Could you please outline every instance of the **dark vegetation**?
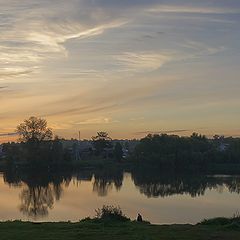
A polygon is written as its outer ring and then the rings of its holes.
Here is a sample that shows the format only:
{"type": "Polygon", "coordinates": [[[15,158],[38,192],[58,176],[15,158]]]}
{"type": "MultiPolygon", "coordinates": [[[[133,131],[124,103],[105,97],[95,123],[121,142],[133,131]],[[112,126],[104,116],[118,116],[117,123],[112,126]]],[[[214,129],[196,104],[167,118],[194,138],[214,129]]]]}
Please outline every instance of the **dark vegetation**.
{"type": "Polygon", "coordinates": [[[88,145],[83,148],[81,146],[81,141],[73,140],[69,147],[64,147],[62,142],[69,142],[56,136],[53,140],[53,134],[51,129],[47,127],[47,123],[44,119],[33,117],[31,117],[16,127],[16,131],[19,136],[19,143],[12,142],[3,144],[3,149],[5,162],[8,168],[14,167],[35,168],[63,168],[80,167],[84,168],[89,167],[101,167],[119,163],[123,158],[123,154],[122,145],[118,142],[113,143],[113,142],[106,132],[98,132],[96,136],[93,136],[91,141],[87,141],[88,145]]]}
{"type": "Polygon", "coordinates": [[[117,207],[110,205],[103,205],[103,207],[95,210],[96,214],[96,219],[104,221],[122,221],[120,222],[130,221],[130,219],[124,215],[120,207],[119,206],[117,207]]]}
{"type": "Polygon", "coordinates": [[[112,147],[112,145],[111,140],[112,140],[108,135],[108,133],[104,132],[98,132],[97,135],[92,137],[93,144],[96,150],[96,152],[95,152],[97,156],[101,155],[104,151],[106,149],[111,149],[112,147]]]}
{"type": "Polygon", "coordinates": [[[137,145],[133,154],[133,160],[136,166],[145,167],[155,166],[155,168],[166,169],[170,169],[173,171],[210,172],[216,172],[220,173],[224,171],[234,171],[239,172],[240,168],[240,138],[227,138],[216,136],[212,139],[207,139],[205,136],[194,133],[189,137],[181,137],[173,135],[168,135],[164,134],[160,135],[150,135],[140,140],[139,144],[137,145]]]}
{"type": "Polygon", "coordinates": [[[240,217],[239,212],[236,212],[233,216],[233,217],[228,218],[220,217],[209,219],[205,219],[201,222],[199,223],[200,225],[213,226],[221,226],[226,229],[229,229],[236,230],[240,231],[240,217]]]}
{"type": "MultiPolygon", "coordinates": [[[[168,240],[196,240],[217,239],[221,240],[240,239],[240,228],[238,223],[233,225],[231,219],[219,218],[205,221],[196,225],[175,225],[177,224],[169,225],[153,225],[143,222],[139,222],[127,220],[109,220],[98,218],[90,219],[92,218],[87,218],[75,223],[68,222],[50,223],[37,223],[16,221],[12,222],[4,222],[0,223],[1,240],[32,239],[44,239],[53,240],[57,239],[59,240],[64,239],[73,240],[77,239],[90,240],[100,239],[105,240],[144,240],[142,239],[157,240],[161,239],[168,240]]],[[[111,209],[109,213],[113,213],[111,209]]]]}
{"type": "MultiPolygon", "coordinates": [[[[124,148],[130,150],[130,146],[112,140],[106,132],[100,132],[90,141],[92,148],[84,151],[85,156],[80,154],[78,140],[71,149],[63,147],[63,141],[57,137],[53,138],[53,133],[47,126],[47,122],[42,119],[31,117],[17,127],[17,131],[20,136],[20,143],[7,143],[3,145],[4,157],[1,161],[4,168],[4,181],[13,186],[24,186],[19,196],[20,200],[19,210],[24,214],[35,219],[47,215],[49,210],[53,207],[55,202],[61,199],[63,192],[63,187],[69,184],[73,177],[80,181],[88,179],[90,181],[94,175],[93,190],[100,196],[106,196],[113,186],[118,190],[122,187],[123,175],[123,170],[130,171],[133,180],[140,192],[148,197],[170,196],[176,194],[189,194],[193,197],[204,194],[207,188],[217,188],[221,186],[227,187],[230,192],[240,193],[239,179],[234,176],[230,178],[207,176],[205,174],[240,173],[240,139],[236,138],[216,136],[212,139],[208,139],[204,136],[195,133],[188,137],[181,137],[173,135],[149,135],[139,141],[137,145],[124,157],[124,148]],[[78,167],[85,170],[77,171],[78,167]]],[[[112,206],[105,206],[97,210],[95,219],[87,218],[78,223],[35,223],[12,222],[0,223],[1,239],[122,239],[229,239],[240,239],[240,219],[238,215],[230,219],[220,218],[205,220],[196,226],[186,225],[156,226],[144,223],[131,222],[122,212],[120,208],[112,206]]]]}
{"type": "Polygon", "coordinates": [[[174,135],[159,134],[153,135],[149,135],[139,141],[135,141],[131,150],[128,142],[113,141],[107,132],[98,132],[96,136],[93,136],[91,141],[86,141],[87,147],[81,149],[81,142],[76,140],[70,147],[64,147],[64,141],[68,143],[68,141],[55,137],[54,140],[52,130],[48,128],[46,120],[34,117],[30,117],[18,126],[16,130],[20,137],[20,143],[7,143],[3,145],[4,157],[7,168],[15,167],[40,168],[74,168],[78,167],[83,168],[96,168],[115,167],[127,170],[137,170],[145,169],[163,171],[167,170],[174,173],[187,172],[194,173],[198,172],[207,173],[240,173],[240,138],[225,137],[216,135],[213,139],[209,139],[202,135],[194,133],[189,137],[181,137],[174,135]]]}

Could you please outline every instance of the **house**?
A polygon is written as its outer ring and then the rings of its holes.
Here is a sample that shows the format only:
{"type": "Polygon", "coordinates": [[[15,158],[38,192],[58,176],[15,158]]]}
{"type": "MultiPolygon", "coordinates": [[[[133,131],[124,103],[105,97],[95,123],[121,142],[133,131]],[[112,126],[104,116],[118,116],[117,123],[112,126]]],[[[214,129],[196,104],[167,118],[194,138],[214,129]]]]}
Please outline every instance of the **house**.
{"type": "Polygon", "coordinates": [[[93,146],[91,142],[86,140],[78,141],[80,140],[61,140],[62,145],[64,150],[68,151],[72,156],[74,160],[78,161],[91,155],[93,148],[93,146]]]}
{"type": "Polygon", "coordinates": [[[220,143],[218,147],[218,150],[221,152],[223,152],[227,150],[229,146],[229,144],[224,143],[220,143]]]}

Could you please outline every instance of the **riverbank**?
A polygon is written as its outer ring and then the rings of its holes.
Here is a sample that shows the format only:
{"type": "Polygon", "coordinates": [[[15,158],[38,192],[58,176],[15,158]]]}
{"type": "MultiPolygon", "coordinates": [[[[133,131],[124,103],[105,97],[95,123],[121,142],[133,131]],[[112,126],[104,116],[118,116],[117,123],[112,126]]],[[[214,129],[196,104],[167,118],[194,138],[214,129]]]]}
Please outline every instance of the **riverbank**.
{"type": "Polygon", "coordinates": [[[88,220],[90,221],[83,221],[76,223],[65,222],[53,223],[38,223],[14,221],[15,222],[4,222],[0,223],[1,240],[32,239],[39,240],[37,239],[58,240],[73,240],[77,239],[86,240],[93,240],[97,239],[106,240],[141,240],[146,239],[157,240],[161,239],[166,240],[192,240],[219,239],[223,240],[236,239],[240,239],[240,229],[238,226],[224,225],[218,223],[214,224],[180,225],[153,225],[145,223],[131,222],[114,222],[94,221],[88,220]]]}

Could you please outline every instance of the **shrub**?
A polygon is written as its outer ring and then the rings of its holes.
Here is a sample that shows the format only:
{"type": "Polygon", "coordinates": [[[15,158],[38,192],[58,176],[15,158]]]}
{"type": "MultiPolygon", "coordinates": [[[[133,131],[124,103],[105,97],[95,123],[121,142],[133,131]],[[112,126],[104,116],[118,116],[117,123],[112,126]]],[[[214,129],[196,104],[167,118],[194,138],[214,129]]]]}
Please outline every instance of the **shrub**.
{"type": "Polygon", "coordinates": [[[231,221],[231,220],[227,218],[222,217],[218,217],[218,218],[209,219],[205,219],[201,222],[200,223],[200,224],[205,225],[226,225],[232,222],[231,221]]]}
{"type": "Polygon", "coordinates": [[[87,218],[84,218],[78,221],[81,222],[89,222],[93,220],[89,217],[85,217],[87,218]]]}
{"type": "Polygon", "coordinates": [[[95,210],[96,214],[96,218],[101,220],[120,221],[129,221],[130,219],[124,215],[120,207],[119,206],[117,207],[110,205],[103,205],[103,207],[95,210]]]}
{"type": "Polygon", "coordinates": [[[240,225],[240,215],[238,211],[232,215],[234,216],[230,218],[227,218],[221,217],[210,219],[205,219],[201,222],[200,223],[200,224],[205,225],[218,225],[230,227],[234,228],[238,227],[239,229],[240,225]]]}

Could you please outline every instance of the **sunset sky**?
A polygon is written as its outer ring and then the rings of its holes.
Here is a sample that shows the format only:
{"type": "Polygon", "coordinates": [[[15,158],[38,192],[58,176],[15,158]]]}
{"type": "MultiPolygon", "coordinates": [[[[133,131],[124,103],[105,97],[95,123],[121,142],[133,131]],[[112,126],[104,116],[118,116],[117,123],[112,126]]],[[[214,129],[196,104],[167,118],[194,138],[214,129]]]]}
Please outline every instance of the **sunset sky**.
{"type": "Polygon", "coordinates": [[[188,135],[195,131],[210,136],[216,133],[240,137],[240,0],[88,0],[0,0],[0,142],[9,139],[8,133],[13,133],[16,125],[31,116],[45,117],[54,133],[67,138],[76,137],[80,129],[82,138],[89,138],[98,131],[107,131],[114,138],[139,138],[151,132],[161,132],[188,135]]]}

